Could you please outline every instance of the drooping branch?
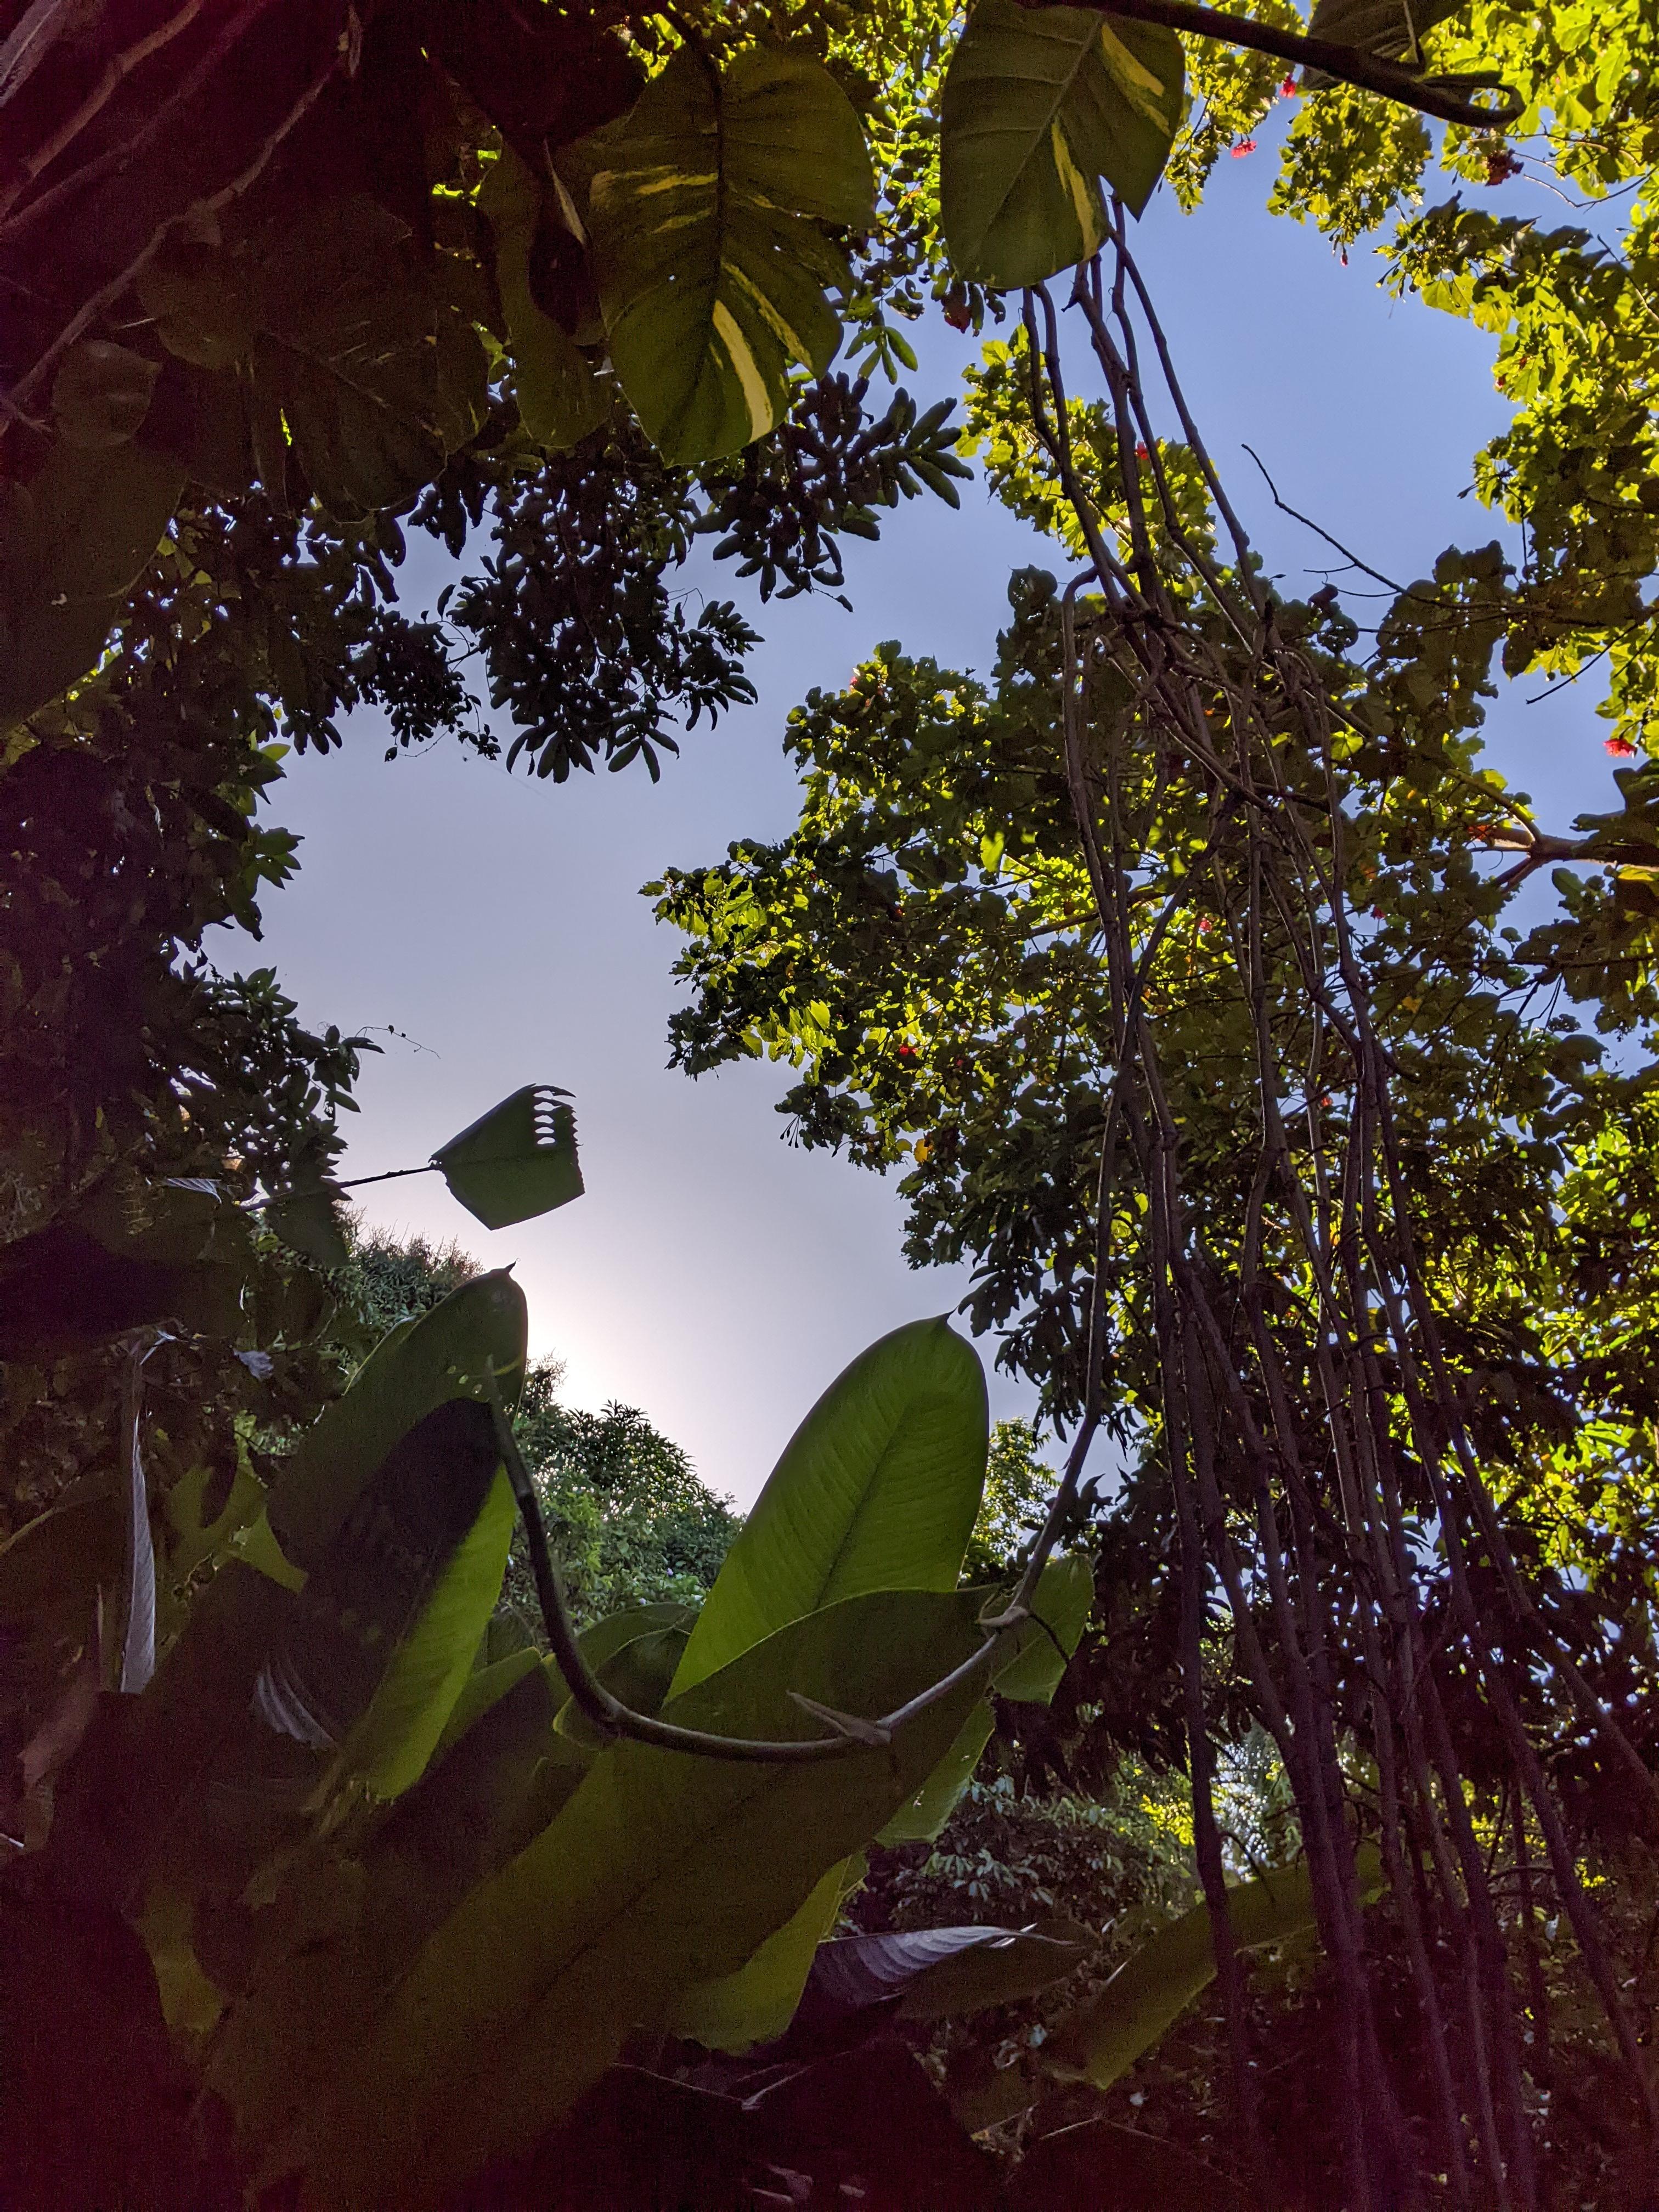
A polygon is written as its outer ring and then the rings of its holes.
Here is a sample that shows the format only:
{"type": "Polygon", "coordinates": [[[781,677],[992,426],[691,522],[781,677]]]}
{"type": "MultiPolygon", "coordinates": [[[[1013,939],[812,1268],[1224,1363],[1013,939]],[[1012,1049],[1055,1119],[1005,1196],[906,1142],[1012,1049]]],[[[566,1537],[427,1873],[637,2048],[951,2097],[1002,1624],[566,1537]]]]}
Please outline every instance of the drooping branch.
{"type": "Polygon", "coordinates": [[[1419,76],[1404,65],[1328,39],[1289,32],[1190,0],[1111,0],[1108,8],[1098,0],[1060,0],[1060,4],[1085,7],[1269,54],[1292,65],[1309,68],[1445,121],[1474,130],[1503,130],[1525,110],[1521,96],[1496,78],[1483,76],[1443,79],[1419,76]],[[1463,89],[1491,88],[1504,93],[1503,105],[1485,108],[1464,95],[1463,89]]]}

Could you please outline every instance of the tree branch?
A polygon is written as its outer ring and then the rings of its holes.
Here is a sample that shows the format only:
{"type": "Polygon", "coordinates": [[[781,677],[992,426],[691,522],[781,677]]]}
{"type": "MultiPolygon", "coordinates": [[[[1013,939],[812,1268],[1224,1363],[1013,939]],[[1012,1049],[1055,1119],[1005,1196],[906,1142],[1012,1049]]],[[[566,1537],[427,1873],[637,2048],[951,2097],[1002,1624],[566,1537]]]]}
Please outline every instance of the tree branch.
{"type": "Polygon", "coordinates": [[[1476,130],[1504,129],[1524,111],[1522,96],[1494,78],[1437,79],[1419,77],[1405,66],[1331,40],[1291,33],[1189,0],[1111,0],[1109,7],[1096,0],[1060,0],[1060,4],[1083,7],[1267,53],[1291,64],[1309,68],[1449,123],[1476,130]],[[1504,93],[1504,103],[1487,109],[1461,95],[1455,87],[1486,85],[1504,93]]]}

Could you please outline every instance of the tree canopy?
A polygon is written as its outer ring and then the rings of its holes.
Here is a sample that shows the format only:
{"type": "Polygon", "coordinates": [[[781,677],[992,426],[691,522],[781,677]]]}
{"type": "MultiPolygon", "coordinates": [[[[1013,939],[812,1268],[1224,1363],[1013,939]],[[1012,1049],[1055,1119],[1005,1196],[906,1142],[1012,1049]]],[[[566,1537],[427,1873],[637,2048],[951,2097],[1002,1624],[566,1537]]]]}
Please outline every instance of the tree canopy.
{"type": "MultiPolygon", "coordinates": [[[[9,1705],[32,1867],[0,1904],[33,1943],[40,1913],[94,1910],[233,2119],[237,2191],[297,2176],[308,2202],[441,2189],[511,2154],[530,2192],[659,2134],[696,2167],[916,2194],[887,2160],[926,2143],[941,2203],[1051,2201],[1069,2099],[1104,2097],[1213,1978],[1220,2013],[1196,2092],[1164,2078],[1160,2118],[1201,2106],[1206,2153],[1259,2202],[1530,2205],[1613,2199],[1654,2154],[1654,850],[1659,829],[1658,27],[1639,1],[699,6],[682,16],[539,0],[0,8],[0,1351],[19,1589],[93,1526],[40,1620],[20,1599],[28,1657],[9,1705]],[[769,1053],[801,1139],[899,1170],[916,1261],[970,1259],[969,1309],[1070,1449],[1054,1509],[1026,1519],[1027,1455],[985,1492],[983,1388],[971,1353],[933,1323],[875,1346],[825,1394],[718,1574],[723,1510],[636,1418],[565,1414],[525,1380],[522,1302],[504,1279],[456,1273],[446,1297],[359,1254],[356,1290],[394,1322],[338,1397],[340,1138],[365,1040],[304,1027],[266,970],[226,977],[202,955],[210,927],[255,931],[295,849],[262,812],[292,761],[384,711],[392,751],[446,733],[541,778],[640,764],[753,695],[754,603],[840,589],[846,538],[974,467],[1055,546],[1011,581],[1009,623],[982,678],[884,647],[791,720],[802,816],[780,842],[667,872],[658,911],[687,938],[673,1049],[691,1072],[769,1053]],[[1474,464],[1474,492],[1522,533],[1443,551],[1363,631],[1343,600],[1364,544],[1305,602],[1267,579],[1191,416],[1132,222],[1162,182],[1201,221],[1206,185],[1279,100],[1293,99],[1275,212],[1376,240],[1385,283],[1495,337],[1510,417],[1474,464]],[[1012,1772],[1097,1796],[1181,1769],[1199,1898],[1000,2065],[937,2050],[943,2091],[906,2061],[835,2073],[881,1970],[819,1951],[865,1851],[932,1839],[996,1730],[1012,1772]],[[1601,685],[1620,805],[1543,824],[1483,749],[1495,680],[1601,685]],[[1250,1957],[1317,1929],[1298,2002],[1334,2085],[1318,2128],[1261,2064],[1272,2008],[1250,1957]],[[724,2051],[831,2033],[794,2104],[757,2117],[755,2078],[715,2064],[609,2070],[635,2028],[724,2051]],[[498,1661],[478,1642],[506,1565],[515,1482],[554,1658],[498,1661]],[[904,329],[934,307],[985,343],[965,400],[898,386],[921,374],[904,329]],[[538,1544],[537,1454],[601,1620],[579,1633],[538,1544]],[[692,617],[673,573],[700,538],[753,581],[692,617]],[[398,597],[410,529],[462,572],[431,609],[398,597]],[[844,2168],[822,2120],[900,2102],[844,2168]],[[752,1881],[731,1883],[726,1839],[744,1806],[763,1825],[752,1881]],[[1011,2179],[961,2133],[1012,2125],[1027,2150],[1011,2179]],[[118,1632],[96,1561],[125,1561],[118,1632]]],[[[561,1203],[580,1189],[567,1109],[509,1100],[445,1150],[477,1198],[479,1130],[520,1122],[561,1203]]],[[[997,2001],[1030,1996],[1030,1947],[1010,1933],[997,2001]]]]}

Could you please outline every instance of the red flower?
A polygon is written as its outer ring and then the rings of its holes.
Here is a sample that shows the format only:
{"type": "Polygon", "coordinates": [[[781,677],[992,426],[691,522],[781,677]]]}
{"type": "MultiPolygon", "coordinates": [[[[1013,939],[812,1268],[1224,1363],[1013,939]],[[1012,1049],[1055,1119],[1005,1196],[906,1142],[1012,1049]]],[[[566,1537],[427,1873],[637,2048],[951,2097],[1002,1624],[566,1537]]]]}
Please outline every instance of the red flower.
{"type": "Polygon", "coordinates": [[[1256,141],[1253,138],[1247,138],[1234,144],[1230,149],[1232,158],[1243,158],[1256,150],[1256,141]]]}
{"type": "Polygon", "coordinates": [[[1486,182],[1491,186],[1496,186],[1522,173],[1522,162],[1508,146],[1501,146],[1488,155],[1486,182]]]}
{"type": "Polygon", "coordinates": [[[1296,96],[1298,88],[1296,78],[1288,75],[1280,86],[1280,96],[1286,99],[1296,96]]]}
{"type": "Polygon", "coordinates": [[[1149,452],[1146,444],[1143,441],[1138,441],[1136,447],[1136,457],[1139,461],[1145,462],[1149,459],[1149,452]]]}
{"type": "Polygon", "coordinates": [[[1634,743],[1623,736],[1615,735],[1607,738],[1604,744],[1604,750],[1607,754],[1619,757],[1631,757],[1636,755],[1638,749],[1634,743]]]}

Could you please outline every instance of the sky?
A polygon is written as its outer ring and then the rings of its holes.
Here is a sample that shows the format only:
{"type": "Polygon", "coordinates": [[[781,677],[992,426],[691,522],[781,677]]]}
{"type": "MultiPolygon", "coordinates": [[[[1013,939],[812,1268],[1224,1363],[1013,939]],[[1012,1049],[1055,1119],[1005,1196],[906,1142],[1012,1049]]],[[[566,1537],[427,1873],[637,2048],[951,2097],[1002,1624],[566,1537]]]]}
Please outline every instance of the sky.
{"type": "MultiPolygon", "coordinates": [[[[448,743],[388,763],[378,713],[352,719],[343,752],[293,761],[269,813],[303,838],[297,881],[267,899],[263,946],[227,934],[212,949],[222,967],[273,963],[311,1024],[375,1030],[384,1052],[366,1062],[344,1174],[410,1166],[520,1085],[552,1081],[574,1093],[586,1196],[542,1220],[488,1233],[429,1176],[362,1192],[370,1224],[459,1243],[486,1265],[513,1263],[530,1300],[532,1352],[562,1358],[571,1403],[636,1405],[687,1450],[705,1481],[746,1505],[817,1395],[865,1345],[906,1320],[955,1308],[966,1273],[908,1271],[901,1255],[902,1205],[890,1183],[834,1158],[790,1146],[775,1109],[789,1071],[751,1064],[691,1082],[665,1066],[677,939],[654,924],[638,888],[667,866],[717,860],[733,838],[785,835],[796,819],[796,789],[781,748],[786,714],[813,685],[840,686],[876,641],[894,637],[947,665],[988,672],[1013,566],[1062,562],[971,484],[958,514],[930,499],[884,517],[881,544],[846,544],[851,614],[828,599],[745,608],[767,641],[751,665],[759,703],[691,734],[654,787],[641,769],[543,784],[448,743]]],[[[1188,218],[1160,191],[1141,226],[1138,248],[1199,423],[1269,568],[1305,592],[1338,558],[1274,509],[1242,444],[1258,451],[1286,499],[1401,581],[1425,574],[1440,548],[1503,534],[1466,489],[1472,456],[1506,417],[1490,377],[1493,341],[1464,324],[1383,295],[1363,247],[1345,268],[1318,234],[1264,212],[1274,164],[1271,126],[1251,156],[1222,162],[1206,201],[1188,218]]],[[[1511,691],[1491,716],[1492,760],[1554,829],[1616,799],[1590,695],[1581,687],[1530,707],[1511,691]]],[[[947,389],[975,346],[933,322],[917,333],[924,401],[947,389]]],[[[426,545],[414,546],[399,584],[404,605],[422,610],[459,570],[426,545]]],[[[685,589],[744,600],[732,573],[700,554],[679,579],[685,589]]],[[[992,1370],[994,1417],[1029,1415],[1034,1395],[992,1370]]],[[[1346,601],[1363,625],[1374,602],[1346,601]]]]}

